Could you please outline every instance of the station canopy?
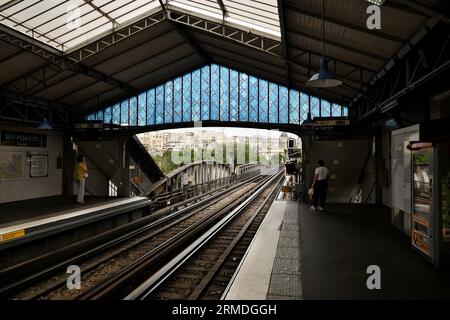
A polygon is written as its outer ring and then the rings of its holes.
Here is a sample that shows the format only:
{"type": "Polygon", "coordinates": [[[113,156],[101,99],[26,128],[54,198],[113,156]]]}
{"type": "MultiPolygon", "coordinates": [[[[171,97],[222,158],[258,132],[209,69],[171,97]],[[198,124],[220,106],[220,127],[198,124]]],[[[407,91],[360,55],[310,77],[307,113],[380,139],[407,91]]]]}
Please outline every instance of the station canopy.
{"type": "MultiPolygon", "coordinates": [[[[6,1],[1,13],[0,22],[50,46],[65,52],[121,27],[140,18],[160,10],[160,4],[158,0],[70,0],[62,1],[40,0],[23,0],[19,1],[6,1]]],[[[226,22],[252,29],[280,38],[281,37],[276,0],[248,1],[248,2],[224,0],[228,13],[225,18],[226,22]]],[[[211,18],[221,20],[223,16],[219,3],[215,0],[178,0],[168,2],[175,8],[182,9],[211,18]]]]}
{"type": "Polygon", "coordinates": [[[366,26],[367,8],[371,3],[366,0],[326,1],[326,25],[325,48],[330,67],[345,84],[337,88],[321,89],[307,88],[305,84],[312,74],[318,71],[321,54],[321,12],[322,0],[85,0],[0,0],[0,88],[2,95],[8,97],[8,105],[24,101],[65,108],[87,111],[99,109],[207,65],[216,64],[319,97],[340,105],[347,105],[394,62],[394,57],[405,52],[405,48],[419,39],[432,19],[439,19],[439,0],[420,1],[386,0],[382,5],[382,29],[370,31],[366,26]]]}

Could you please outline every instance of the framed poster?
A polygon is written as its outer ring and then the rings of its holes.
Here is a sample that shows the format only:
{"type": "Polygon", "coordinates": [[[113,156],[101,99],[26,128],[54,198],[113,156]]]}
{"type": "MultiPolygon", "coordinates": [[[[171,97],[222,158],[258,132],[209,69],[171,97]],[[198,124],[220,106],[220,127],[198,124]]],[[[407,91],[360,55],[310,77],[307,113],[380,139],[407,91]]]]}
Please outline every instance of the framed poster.
{"type": "Polygon", "coordinates": [[[0,180],[11,180],[20,179],[24,178],[24,175],[26,171],[26,166],[24,169],[25,163],[25,157],[23,153],[17,152],[2,152],[0,155],[0,180]]]}
{"type": "Polygon", "coordinates": [[[42,177],[47,177],[48,175],[48,155],[44,154],[38,154],[34,155],[30,155],[30,176],[31,178],[42,177]]]}

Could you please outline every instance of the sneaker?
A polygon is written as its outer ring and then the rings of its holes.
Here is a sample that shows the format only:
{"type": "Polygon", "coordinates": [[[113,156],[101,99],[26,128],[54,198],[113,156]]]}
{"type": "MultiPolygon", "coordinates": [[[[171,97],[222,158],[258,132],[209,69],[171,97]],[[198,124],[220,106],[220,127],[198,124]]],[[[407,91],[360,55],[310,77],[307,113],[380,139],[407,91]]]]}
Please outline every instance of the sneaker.
{"type": "Polygon", "coordinates": [[[315,206],[311,206],[310,209],[311,210],[316,210],[316,207],[315,206]]]}
{"type": "Polygon", "coordinates": [[[317,209],[319,211],[324,211],[324,209],[323,208],[319,206],[317,209]]]}

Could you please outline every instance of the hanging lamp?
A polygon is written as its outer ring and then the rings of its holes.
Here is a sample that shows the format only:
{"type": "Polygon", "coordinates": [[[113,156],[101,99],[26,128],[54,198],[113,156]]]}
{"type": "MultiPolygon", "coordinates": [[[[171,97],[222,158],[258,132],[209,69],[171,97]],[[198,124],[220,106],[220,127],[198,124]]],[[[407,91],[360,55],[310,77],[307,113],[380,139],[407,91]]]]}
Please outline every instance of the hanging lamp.
{"type": "Polygon", "coordinates": [[[330,72],[328,66],[328,62],[325,57],[325,0],[322,0],[322,56],[320,62],[320,68],[319,72],[313,75],[308,81],[306,85],[310,87],[321,88],[329,88],[336,87],[342,85],[342,81],[338,79],[334,73],[330,72]]]}

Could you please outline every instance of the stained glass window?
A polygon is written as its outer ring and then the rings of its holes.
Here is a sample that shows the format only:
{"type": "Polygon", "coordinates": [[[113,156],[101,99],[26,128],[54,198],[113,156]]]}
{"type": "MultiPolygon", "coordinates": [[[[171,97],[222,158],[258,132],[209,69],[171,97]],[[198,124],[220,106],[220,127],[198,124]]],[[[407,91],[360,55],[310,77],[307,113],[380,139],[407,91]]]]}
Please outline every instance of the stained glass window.
{"type": "Polygon", "coordinates": [[[268,123],[268,82],[264,80],[260,80],[259,83],[259,122],[262,123],[268,123]]]}
{"type": "Polygon", "coordinates": [[[250,121],[249,120],[249,111],[248,113],[249,104],[248,102],[249,94],[248,90],[249,86],[248,82],[249,78],[247,74],[242,73],[240,74],[239,87],[239,121],[246,122],[250,121]]]}
{"type": "Polygon", "coordinates": [[[146,92],[144,92],[138,95],[138,125],[141,126],[145,126],[146,124],[146,92]]]}
{"type": "Polygon", "coordinates": [[[310,108],[311,116],[314,120],[315,117],[320,117],[320,100],[316,97],[311,97],[310,100],[310,108]]]}
{"type": "Polygon", "coordinates": [[[279,89],[279,123],[287,124],[289,121],[289,91],[286,87],[280,86],[279,89]]]}
{"type": "Polygon", "coordinates": [[[191,74],[186,74],[188,75],[183,76],[183,120],[184,122],[188,122],[192,121],[191,112],[191,74]]]}
{"type": "Polygon", "coordinates": [[[88,113],[87,120],[91,121],[96,120],[96,113],[90,113],[89,115],[88,113]]]}
{"type": "Polygon", "coordinates": [[[164,122],[167,123],[171,123],[173,122],[172,117],[173,119],[173,83],[172,81],[168,81],[165,85],[165,102],[164,106],[165,114],[165,118],[164,122]]]}
{"type": "Polygon", "coordinates": [[[210,70],[209,66],[206,66],[201,69],[201,120],[209,120],[210,108],[210,70]]]}
{"type": "Polygon", "coordinates": [[[236,71],[230,71],[230,121],[238,121],[239,119],[239,73],[236,71]]]}
{"type": "Polygon", "coordinates": [[[147,125],[154,125],[155,123],[155,89],[150,89],[152,90],[147,91],[147,125]]]}
{"type": "Polygon", "coordinates": [[[228,68],[222,67],[220,67],[220,120],[223,121],[229,121],[229,72],[228,68]]]}
{"type": "Polygon", "coordinates": [[[290,93],[289,102],[289,108],[290,116],[289,123],[294,124],[300,124],[300,96],[299,92],[294,90],[290,90],[289,95],[290,93]]]}
{"type": "Polygon", "coordinates": [[[218,65],[213,64],[211,67],[211,120],[219,120],[220,100],[220,69],[218,65]]]}
{"type": "Polygon", "coordinates": [[[259,100],[259,90],[258,79],[254,77],[250,76],[249,79],[249,121],[252,122],[258,122],[258,116],[259,110],[258,112],[259,100]]]}
{"type": "Polygon", "coordinates": [[[321,99],[321,117],[330,117],[331,112],[331,107],[329,102],[325,100],[321,99]]]}
{"type": "Polygon", "coordinates": [[[195,70],[192,74],[192,121],[200,121],[200,105],[201,87],[200,89],[201,83],[201,74],[200,70],[195,70]]]}
{"type": "Polygon", "coordinates": [[[162,124],[164,121],[164,85],[161,85],[156,88],[155,94],[156,96],[156,106],[155,104],[156,112],[156,124],[162,124]]]}
{"type": "Polygon", "coordinates": [[[174,89],[173,100],[173,112],[174,122],[182,122],[182,79],[183,78],[179,77],[174,80],[174,86],[173,91],[174,89]]]}

